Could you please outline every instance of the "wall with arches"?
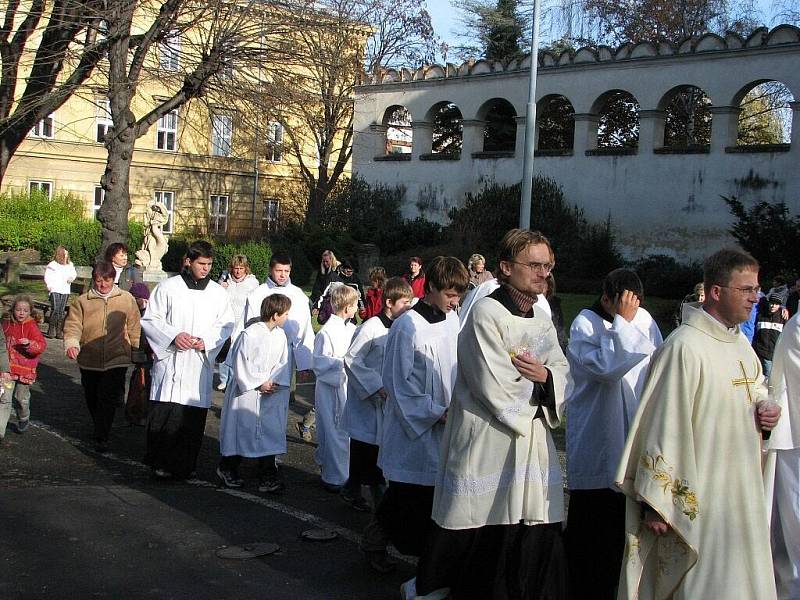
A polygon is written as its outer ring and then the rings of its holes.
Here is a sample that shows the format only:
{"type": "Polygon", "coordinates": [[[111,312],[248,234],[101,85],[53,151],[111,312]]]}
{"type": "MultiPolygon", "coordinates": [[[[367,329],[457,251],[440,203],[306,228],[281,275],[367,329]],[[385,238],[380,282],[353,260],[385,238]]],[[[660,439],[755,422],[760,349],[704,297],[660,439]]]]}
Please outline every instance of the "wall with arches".
{"type": "MultiPolygon", "coordinates": [[[[800,209],[800,28],[783,25],[769,31],[761,27],[746,39],[732,33],[722,37],[711,34],[673,44],[628,44],[617,48],[582,49],[557,56],[540,52],[539,59],[536,173],[552,177],[562,185],[569,200],[584,208],[590,218],[601,220],[610,215],[626,252],[631,256],[660,252],[684,258],[699,257],[730,241],[727,231],[731,222],[721,196],[735,196],[749,203],[762,200],[786,202],[794,213],[800,209]],[[786,108],[789,137],[777,144],[737,145],[741,101],[755,85],[770,81],[781,82],[791,95],[786,108]],[[674,132],[675,98],[693,106],[680,134],[674,132]],[[607,115],[610,102],[616,106],[613,119],[607,115]]],[[[404,213],[445,221],[448,209],[462,204],[465,195],[492,180],[509,184],[521,181],[530,58],[504,66],[486,61],[386,72],[356,88],[353,171],[372,182],[406,186],[404,213]],[[411,141],[403,153],[387,152],[387,109],[406,108],[411,141]],[[441,120],[434,124],[434,107],[446,105],[457,108],[460,140],[445,151],[436,152],[437,127],[441,136],[441,120]],[[509,131],[512,120],[517,131],[509,131]]]]}

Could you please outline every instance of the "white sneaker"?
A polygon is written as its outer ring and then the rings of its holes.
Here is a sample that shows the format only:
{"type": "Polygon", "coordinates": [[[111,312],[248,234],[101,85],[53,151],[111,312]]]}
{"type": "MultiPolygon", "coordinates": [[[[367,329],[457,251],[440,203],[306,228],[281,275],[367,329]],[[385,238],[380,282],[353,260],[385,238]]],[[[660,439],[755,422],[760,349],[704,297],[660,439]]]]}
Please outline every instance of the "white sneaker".
{"type": "Polygon", "coordinates": [[[224,391],[226,388],[226,384],[224,383],[219,383],[216,387],[216,389],[220,391],[224,391]]]}

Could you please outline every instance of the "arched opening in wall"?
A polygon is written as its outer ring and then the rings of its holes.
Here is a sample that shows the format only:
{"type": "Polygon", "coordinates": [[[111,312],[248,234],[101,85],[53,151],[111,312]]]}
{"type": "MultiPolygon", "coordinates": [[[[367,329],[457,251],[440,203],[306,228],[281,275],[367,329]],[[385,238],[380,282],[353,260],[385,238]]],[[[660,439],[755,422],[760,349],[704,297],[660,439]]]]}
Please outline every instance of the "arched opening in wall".
{"type": "Polygon", "coordinates": [[[385,112],[382,124],[386,126],[385,155],[411,154],[413,146],[412,121],[412,115],[408,109],[399,105],[390,106],[385,112]]]}
{"type": "Polygon", "coordinates": [[[574,109],[570,101],[564,95],[548,95],[539,100],[537,107],[537,143],[536,150],[541,151],[563,151],[572,150],[574,145],[574,109]]]}
{"type": "Polygon", "coordinates": [[[603,94],[596,100],[591,112],[598,115],[597,148],[637,148],[639,138],[639,117],[640,105],[634,96],[628,92],[621,90],[612,90],[603,94]]]}
{"type": "Polygon", "coordinates": [[[463,115],[456,105],[450,102],[440,102],[432,107],[429,113],[432,124],[432,154],[453,155],[459,155],[462,149],[463,135],[463,115]]]}
{"type": "Polygon", "coordinates": [[[512,104],[503,98],[496,98],[486,102],[477,113],[478,119],[484,121],[483,152],[514,152],[516,143],[516,134],[517,126],[515,118],[516,112],[512,104]]]}
{"type": "Polygon", "coordinates": [[[761,81],[751,83],[741,90],[734,100],[740,109],[738,120],[737,141],[737,146],[759,146],[785,144],[789,144],[791,138],[792,114],[790,103],[794,101],[793,93],[782,83],[777,81],[761,81]]]}
{"type": "Polygon", "coordinates": [[[683,85],[675,88],[666,94],[659,105],[665,114],[664,148],[680,150],[706,150],[710,147],[712,118],[710,109],[711,105],[711,100],[703,90],[695,86],[683,85]]]}

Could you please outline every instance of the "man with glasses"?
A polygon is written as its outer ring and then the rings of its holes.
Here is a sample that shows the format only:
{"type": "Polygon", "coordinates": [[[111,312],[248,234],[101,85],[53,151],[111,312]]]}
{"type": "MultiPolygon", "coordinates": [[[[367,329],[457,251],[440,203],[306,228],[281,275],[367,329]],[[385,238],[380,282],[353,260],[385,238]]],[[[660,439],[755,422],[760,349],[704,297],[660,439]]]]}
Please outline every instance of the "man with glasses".
{"type": "Polygon", "coordinates": [[[550,431],[561,423],[568,368],[551,321],[534,306],[538,294],[543,293],[554,259],[548,239],[538,232],[514,228],[500,242],[497,274],[500,286],[488,296],[476,302],[458,338],[457,374],[441,448],[442,463],[437,473],[432,515],[435,523],[417,569],[417,597],[465,599],[470,598],[546,598],[557,600],[565,598],[566,570],[562,540],[564,506],[563,477],[550,431]]]}
{"type": "Polygon", "coordinates": [[[768,525],[768,514],[762,479],[761,441],[779,420],[780,410],[776,404],[767,402],[760,362],[738,326],[747,319],[758,296],[758,263],[752,256],[738,249],[724,249],[709,257],[704,264],[705,302],[685,306],[683,323],[654,355],[638,412],[626,444],[615,482],[626,495],[626,543],[618,598],[756,598],[764,600],[776,599],[768,525]]]}
{"type": "Polygon", "coordinates": [[[635,271],[617,268],[607,275],[602,284],[602,294],[590,308],[582,310],[572,323],[567,353],[573,385],[567,399],[567,470],[570,498],[566,536],[572,599],[615,600],[625,540],[625,497],[613,485],[626,437],[635,416],[651,355],[662,342],[662,336],[653,318],[640,304],[644,298],[643,284],[635,271]]]}

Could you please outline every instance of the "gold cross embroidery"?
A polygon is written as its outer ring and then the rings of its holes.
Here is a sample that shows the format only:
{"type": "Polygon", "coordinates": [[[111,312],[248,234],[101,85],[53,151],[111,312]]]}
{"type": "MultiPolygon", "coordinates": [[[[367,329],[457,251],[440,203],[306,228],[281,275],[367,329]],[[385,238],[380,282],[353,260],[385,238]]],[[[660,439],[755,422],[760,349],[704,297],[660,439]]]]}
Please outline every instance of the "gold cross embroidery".
{"type": "Polygon", "coordinates": [[[742,361],[738,361],[743,377],[732,380],[732,384],[735,386],[745,385],[746,394],[751,405],[754,401],[751,393],[750,384],[756,384],[756,378],[750,378],[747,376],[745,368],[742,361]]]}

